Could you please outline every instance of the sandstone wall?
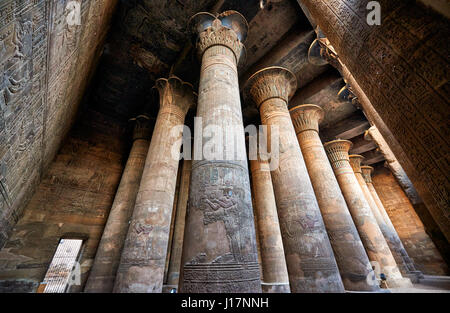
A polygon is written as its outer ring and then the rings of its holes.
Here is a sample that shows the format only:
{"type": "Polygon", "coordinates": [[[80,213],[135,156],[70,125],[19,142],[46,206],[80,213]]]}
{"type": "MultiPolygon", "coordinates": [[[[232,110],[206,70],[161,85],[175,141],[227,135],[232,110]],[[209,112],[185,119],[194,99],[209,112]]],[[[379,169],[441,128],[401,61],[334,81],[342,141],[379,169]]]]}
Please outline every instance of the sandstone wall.
{"type": "Polygon", "coordinates": [[[104,0],[74,1],[80,4],[81,25],[68,25],[67,16],[72,11],[66,9],[69,0],[1,0],[0,5],[0,103],[0,248],[4,245],[14,225],[20,217],[25,206],[33,194],[44,172],[53,159],[62,141],[73,123],[86,86],[98,60],[108,28],[117,0],[104,0]]]}
{"type": "Polygon", "coordinates": [[[449,271],[448,267],[441,255],[425,231],[424,226],[415,211],[409,200],[389,170],[381,166],[378,166],[372,177],[374,186],[383,204],[409,255],[413,260],[417,268],[425,274],[432,275],[448,275],[449,271]]]}
{"type": "MultiPolygon", "coordinates": [[[[88,111],[75,126],[45,174],[35,193],[26,207],[23,216],[16,225],[8,241],[0,253],[0,292],[23,291],[33,291],[43,279],[50,263],[59,241],[62,237],[84,239],[84,247],[81,261],[82,283],[87,277],[87,273],[93,260],[123,169],[127,146],[124,142],[123,125],[92,111],[88,111]]],[[[78,291],[80,286],[71,291],[78,291]]]]}

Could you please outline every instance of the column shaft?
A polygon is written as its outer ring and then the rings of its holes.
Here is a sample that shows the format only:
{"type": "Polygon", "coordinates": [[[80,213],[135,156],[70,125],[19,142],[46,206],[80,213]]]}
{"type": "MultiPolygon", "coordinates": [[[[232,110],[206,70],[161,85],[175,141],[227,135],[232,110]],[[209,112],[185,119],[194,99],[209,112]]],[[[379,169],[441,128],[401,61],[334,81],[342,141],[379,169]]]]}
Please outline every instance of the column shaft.
{"type": "Polygon", "coordinates": [[[385,209],[372,183],[371,174],[373,172],[373,168],[369,166],[361,166],[362,173],[363,177],[372,197],[376,204],[380,212],[385,223],[386,227],[388,239],[386,239],[392,251],[400,270],[403,275],[408,275],[414,281],[418,281],[419,278],[424,276],[420,272],[416,270],[415,266],[412,260],[409,256],[406,250],[385,209]]]}
{"type": "Polygon", "coordinates": [[[179,193],[177,205],[174,230],[168,271],[167,286],[178,289],[180,268],[181,266],[181,259],[185,226],[186,210],[188,202],[190,180],[192,164],[192,160],[184,160],[182,168],[179,193]]]}
{"type": "Polygon", "coordinates": [[[323,116],[323,111],[319,106],[306,104],[294,107],[290,110],[298,140],[322,215],[341,275],[346,290],[361,291],[375,291],[379,290],[378,286],[366,278],[374,276],[369,260],[351,216],[319,136],[318,131],[318,125],[323,116]]]}
{"type": "Polygon", "coordinates": [[[262,288],[263,292],[290,293],[289,280],[279,222],[270,171],[268,162],[259,159],[250,161],[253,187],[254,203],[259,234],[261,258],[262,264],[263,276],[262,288]]]}
{"type": "Polygon", "coordinates": [[[115,282],[114,292],[161,292],[162,288],[170,227],[170,224],[179,160],[172,155],[172,151],[180,151],[182,132],[174,131],[175,127],[183,126],[185,115],[194,102],[194,97],[191,86],[174,77],[168,79],[160,79],[155,83],[160,95],[160,107],[146,160],[138,194],[115,282]]]}
{"type": "Polygon", "coordinates": [[[201,158],[195,154],[192,166],[191,181],[182,260],[183,267],[180,280],[180,291],[189,293],[194,292],[261,292],[259,265],[258,266],[253,212],[251,200],[248,167],[246,159],[245,144],[238,80],[237,65],[243,46],[240,40],[244,40],[248,25],[243,17],[235,11],[228,11],[216,16],[206,13],[200,13],[191,18],[192,29],[198,34],[197,48],[201,57],[201,66],[197,115],[201,120],[202,125],[195,130],[194,155],[200,142],[205,154],[201,158]],[[233,140],[227,140],[226,134],[233,130],[233,140]],[[234,151],[233,155],[229,156],[230,151],[234,151]]]}
{"type": "MultiPolygon", "coordinates": [[[[406,156],[418,173],[417,183],[410,174],[431,214],[440,227],[445,236],[450,240],[450,220],[448,216],[450,181],[447,176],[450,171],[450,159],[448,135],[450,125],[446,87],[448,79],[447,74],[447,58],[442,55],[446,49],[441,38],[446,38],[448,33],[448,22],[445,17],[425,8],[420,2],[379,0],[381,21],[379,26],[370,25],[366,21],[371,10],[366,10],[367,1],[301,0],[314,20],[319,26],[372,104],[374,108],[404,151],[406,156]]],[[[404,160],[399,160],[404,166],[404,160]]]]}
{"type": "Polygon", "coordinates": [[[141,115],[133,119],[136,123],[134,131],[133,142],[125,168],[122,175],[120,183],[103,232],[89,276],[83,292],[105,293],[109,293],[113,290],[115,278],[120,259],[120,256],[128,229],[130,219],[138,191],[146,156],[148,151],[150,134],[151,130],[150,125],[149,118],[144,115],[141,115]]]}
{"type": "MultiPolygon", "coordinates": [[[[389,256],[389,270],[393,273],[401,275],[394,250],[390,247],[392,246],[389,240],[389,232],[387,228],[386,224],[375,202],[372,197],[363,177],[362,172],[360,166],[361,161],[364,157],[357,155],[349,155],[349,161],[350,165],[354,172],[354,175],[362,191],[364,197],[369,206],[369,207],[382,234],[385,242],[389,250],[388,255],[392,256],[392,260],[389,256]]],[[[391,287],[412,287],[411,282],[407,279],[403,279],[403,277],[398,277],[394,280],[391,279],[391,287]]],[[[381,270],[386,274],[387,270],[384,270],[383,266],[381,266],[381,270]]]]}
{"type": "Polygon", "coordinates": [[[348,151],[353,143],[347,140],[335,140],[325,144],[324,146],[331,163],[338,182],[364,246],[371,262],[376,262],[373,265],[386,275],[388,283],[392,286],[398,286],[397,281],[403,279],[386,242],[369,205],[367,201],[349,162],[348,151]]]}
{"type": "Polygon", "coordinates": [[[271,138],[271,132],[279,130],[279,146],[272,145],[270,141],[268,145],[273,157],[273,153],[278,149],[279,153],[279,166],[271,172],[275,195],[289,276],[291,292],[343,292],[344,288],[313,189],[287,107],[288,99],[296,89],[296,83],[295,76],[286,69],[277,67],[270,67],[256,73],[247,81],[245,94],[253,99],[260,111],[262,124],[268,126],[268,137],[271,138]]]}

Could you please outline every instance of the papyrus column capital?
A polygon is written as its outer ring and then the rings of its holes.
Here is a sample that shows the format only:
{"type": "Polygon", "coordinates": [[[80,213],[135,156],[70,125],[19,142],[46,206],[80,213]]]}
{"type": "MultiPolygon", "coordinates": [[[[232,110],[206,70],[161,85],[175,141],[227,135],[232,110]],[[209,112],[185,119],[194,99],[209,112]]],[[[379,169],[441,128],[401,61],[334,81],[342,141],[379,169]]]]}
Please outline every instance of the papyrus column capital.
{"type": "Polygon", "coordinates": [[[160,78],[156,80],[154,88],[158,90],[159,94],[160,110],[165,111],[179,115],[183,120],[189,109],[196,107],[197,95],[193,90],[193,86],[189,83],[183,81],[179,78],[175,76],[171,76],[168,78],[160,78]]]}
{"type": "Polygon", "coordinates": [[[150,140],[151,138],[152,129],[154,125],[154,118],[150,118],[148,115],[142,114],[140,115],[139,115],[134,118],[129,119],[130,122],[134,123],[133,136],[133,141],[139,139],[150,140]]]}
{"type": "Polygon", "coordinates": [[[364,158],[363,156],[359,155],[349,155],[349,161],[352,168],[355,173],[362,173],[361,167],[361,163],[364,158]]]}
{"type": "Polygon", "coordinates": [[[297,83],[296,76],[286,68],[273,66],[275,67],[268,67],[258,71],[251,76],[247,81],[244,88],[244,97],[252,100],[259,109],[262,103],[269,99],[278,98],[284,100],[286,107],[280,108],[275,105],[272,105],[265,109],[266,113],[270,113],[267,111],[277,111],[281,109],[287,110],[287,104],[289,99],[295,92],[297,88],[297,83]]]}
{"type": "Polygon", "coordinates": [[[196,45],[200,58],[207,49],[213,46],[223,46],[227,47],[233,51],[237,64],[245,52],[245,48],[243,44],[247,36],[248,28],[248,24],[244,16],[243,16],[238,12],[231,10],[216,15],[206,12],[200,12],[191,17],[189,24],[190,31],[197,36],[196,45]]]}
{"type": "Polygon", "coordinates": [[[362,173],[362,175],[364,179],[367,184],[372,183],[371,173],[372,174],[374,170],[374,168],[370,166],[360,166],[362,173]]]}
{"type": "Polygon", "coordinates": [[[324,111],[320,106],[312,104],[305,104],[299,105],[294,107],[289,110],[293,123],[296,133],[298,134],[304,131],[311,130],[318,132],[319,130],[319,123],[323,120],[324,116],[324,111]]]}
{"type": "Polygon", "coordinates": [[[324,144],[324,147],[328,157],[332,165],[335,169],[339,167],[338,164],[343,161],[348,161],[349,159],[348,151],[352,146],[353,145],[351,141],[347,140],[334,140],[324,144]]]}

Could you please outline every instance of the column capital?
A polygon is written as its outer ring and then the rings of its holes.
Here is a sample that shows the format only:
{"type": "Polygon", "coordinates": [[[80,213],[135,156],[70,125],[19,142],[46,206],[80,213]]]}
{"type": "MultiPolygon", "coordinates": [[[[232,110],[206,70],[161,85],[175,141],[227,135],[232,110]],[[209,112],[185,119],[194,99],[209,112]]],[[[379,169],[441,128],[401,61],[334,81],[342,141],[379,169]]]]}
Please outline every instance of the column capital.
{"type": "Polygon", "coordinates": [[[180,109],[179,114],[182,114],[183,119],[190,108],[195,108],[197,95],[193,90],[193,86],[189,83],[183,81],[179,78],[175,76],[170,76],[168,79],[164,78],[160,78],[156,80],[154,88],[158,90],[160,97],[160,111],[168,107],[172,107],[174,106],[180,109]]]}
{"type": "Polygon", "coordinates": [[[326,152],[329,159],[332,164],[341,161],[348,161],[349,159],[348,151],[349,151],[353,144],[351,141],[347,140],[342,140],[338,139],[340,140],[335,140],[325,143],[324,146],[326,152]]]}
{"type": "Polygon", "coordinates": [[[305,104],[299,105],[294,107],[289,110],[294,127],[297,134],[298,134],[304,131],[311,130],[318,132],[320,123],[323,119],[324,115],[324,110],[320,106],[313,104],[305,104]]]}
{"type": "Polygon", "coordinates": [[[373,167],[369,166],[361,166],[362,175],[366,183],[372,183],[371,174],[373,173],[374,169],[373,167]]]}
{"type": "Polygon", "coordinates": [[[249,26],[244,16],[238,12],[233,10],[228,10],[216,15],[206,12],[200,12],[191,17],[188,24],[191,32],[197,36],[196,45],[200,58],[209,47],[218,45],[227,47],[233,51],[236,59],[236,64],[238,63],[243,53],[245,55],[245,48],[243,44],[247,36],[249,26]]]}
{"type": "Polygon", "coordinates": [[[258,109],[265,100],[275,98],[279,98],[285,101],[287,106],[289,98],[293,96],[297,88],[297,82],[296,77],[292,72],[285,68],[276,66],[268,67],[258,71],[249,78],[245,84],[243,92],[246,99],[251,99],[256,105],[258,109]]]}
{"type": "Polygon", "coordinates": [[[133,141],[139,139],[150,140],[155,119],[148,116],[144,114],[140,114],[142,115],[139,115],[134,118],[129,119],[129,121],[134,123],[133,136],[133,141]]]}
{"type": "Polygon", "coordinates": [[[363,156],[359,155],[349,155],[349,161],[352,168],[355,173],[362,173],[361,168],[361,163],[364,158],[363,156]]]}

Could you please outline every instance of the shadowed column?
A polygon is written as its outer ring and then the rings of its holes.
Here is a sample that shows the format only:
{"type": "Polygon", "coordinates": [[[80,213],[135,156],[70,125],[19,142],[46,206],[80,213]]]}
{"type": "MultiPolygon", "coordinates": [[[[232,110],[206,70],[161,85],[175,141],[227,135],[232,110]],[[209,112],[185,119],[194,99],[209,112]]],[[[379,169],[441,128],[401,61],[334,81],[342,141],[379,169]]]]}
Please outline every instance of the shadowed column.
{"type": "Polygon", "coordinates": [[[442,38],[448,38],[449,31],[448,20],[443,16],[425,7],[422,2],[433,1],[402,1],[378,0],[379,9],[376,14],[380,17],[379,26],[367,22],[374,17],[373,10],[368,9],[369,1],[307,0],[296,0],[307,8],[311,17],[328,39],[342,62],[348,69],[379,115],[403,151],[407,162],[396,153],[399,160],[416,186],[431,214],[448,240],[450,240],[449,196],[450,184],[448,177],[450,170],[450,151],[449,146],[450,132],[448,94],[448,48],[442,38]],[[415,176],[408,168],[405,163],[411,163],[415,176]]]}
{"type": "Polygon", "coordinates": [[[324,144],[324,148],[331,163],[338,182],[351,214],[354,222],[366,251],[371,262],[376,262],[376,265],[380,267],[381,272],[387,276],[387,281],[393,283],[402,278],[392,255],[374,216],[349,162],[348,152],[352,144],[349,140],[335,140],[324,144]]]}
{"type": "Polygon", "coordinates": [[[135,122],[133,134],[133,144],[114,199],[96,254],[89,276],[83,292],[105,293],[109,293],[113,290],[115,278],[120,259],[120,256],[128,229],[130,219],[137,195],[147,153],[148,151],[153,121],[145,115],[140,115],[130,120],[135,122]]]}
{"type": "Polygon", "coordinates": [[[319,136],[319,124],[324,115],[323,109],[317,105],[305,104],[290,109],[291,116],[297,135],[298,140],[308,171],[331,243],[341,275],[346,290],[361,291],[378,291],[379,287],[366,279],[374,275],[367,255],[351,216],[344,198],[319,136]]]}
{"type": "Polygon", "coordinates": [[[182,270],[180,280],[180,292],[261,292],[260,274],[257,255],[253,210],[251,200],[248,168],[246,157],[244,132],[238,82],[237,64],[240,58],[248,27],[245,17],[234,11],[227,11],[217,15],[198,13],[190,19],[190,28],[197,37],[197,50],[201,59],[198,106],[194,137],[194,159],[192,164],[191,181],[182,258],[182,270]]]}
{"type": "Polygon", "coordinates": [[[263,292],[290,293],[289,280],[284,251],[273,188],[270,172],[270,168],[267,160],[263,160],[259,157],[255,160],[250,160],[253,188],[254,202],[256,219],[258,224],[257,228],[259,236],[263,276],[262,288],[263,292]]]}
{"type": "Polygon", "coordinates": [[[388,236],[387,241],[395,258],[400,270],[402,274],[406,275],[410,275],[410,278],[417,282],[419,278],[424,276],[421,272],[416,270],[415,266],[412,260],[409,256],[406,250],[385,209],[372,183],[371,174],[373,171],[373,167],[369,166],[361,166],[362,175],[371,194],[385,222],[386,228],[388,232],[388,236]]]}
{"type": "MultiPolygon", "coordinates": [[[[245,92],[246,97],[254,101],[260,112],[262,124],[268,125],[268,134],[279,129],[279,146],[268,144],[272,157],[275,150],[279,148],[279,166],[271,172],[288,270],[291,290],[293,292],[343,292],[344,288],[314,192],[296,136],[294,128],[287,108],[288,104],[288,98],[296,91],[296,77],[289,71],[280,67],[270,67],[259,71],[252,75],[246,83],[245,92]]],[[[271,138],[271,134],[266,137],[271,138]]]]}
{"type": "MultiPolygon", "coordinates": [[[[390,269],[393,273],[400,272],[396,259],[395,252],[396,251],[392,249],[392,245],[389,241],[389,232],[386,224],[368,188],[362,175],[361,166],[361,162],[364,157],[360,155],[349,155],[349,161],[350,165],[354,172],[354,174],[359,185],[376,221],[388,247],[393,260],[388,259],[389,263],[390,269]]],[[[406,279],[402,278],[396,278],[394,282],[391,281],[390,284],[393,287],[412,287],[410,280],[406,279]]],[[[383,265],[381,265],[382,271],[383,269],[383,265]]]]}
{"type": "Polygon", "coordinates": [[[195,96],[190,85],[173,76],[168,79],[157,79],[155,87],[159,90],[160,100],[160,107],[147,156],[138,194],[115,282],[114,292],[161,292],[162,288],[170,225],[179,160],[172,152],[180,150],[182,133],[177,127],[183,125],[185,116],[189,108],[195,104],[195,96]]]}
{"type": "Polygon", "coordinates": [[[185,224],[186,210],[188,202],[190,180],[192,164],[192,160],[184,160],[183,163],[181,174],[180,188],[178,197],[175,221],[174,231],[169,264],[167,283],[168,287],[174,288],[178,289],[180,268],[184,234],[185,224]]]}

